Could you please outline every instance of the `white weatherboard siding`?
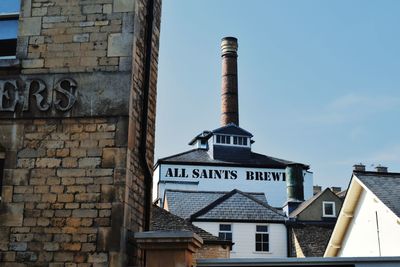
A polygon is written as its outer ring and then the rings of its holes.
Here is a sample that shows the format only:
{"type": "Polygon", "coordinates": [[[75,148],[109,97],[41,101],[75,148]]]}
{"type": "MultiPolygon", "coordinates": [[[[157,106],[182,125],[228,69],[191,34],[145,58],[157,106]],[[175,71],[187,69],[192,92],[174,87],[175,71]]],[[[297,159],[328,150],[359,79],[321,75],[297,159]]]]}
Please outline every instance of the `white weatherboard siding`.
{"type": "MultiPolygon", "coordinates": [[[[237,223],[221,222],[224,224],[232,224],[232,236],[234,244],[230,257],[233,258],[245,258],[249,257],[254,258],[279,257],[287,257],[287,230],[285,224],[257,223],[237,223]],[[269,233],[269,238],[270,244],[269,243],[270,252],[255,252],[255,241],[256,225],[268,225],[269,233]]],[[[193,224],[217,236],[218,236],[220,222],[197,222],[193,222],[193,224]]]]}
{"type": "MultiPolygon", "coordinates": [[[[163,198],[166,189],[206,191],[230,191],[234,189],[238,189],[245,192],[260,192],[265,193],[269,205],[276,207],[282,207],[287,200],[287,189],[284,169],[274,169],[256,168],[234,167],[202,166],[161,164],[154,170],[160,181],[164,181],[168,183],[159,183],[158,193],[158,197],[163,198]],[[208,177],[202,177],[202,173],[209,176],[211,170],[211,175],[215,175],[215,170],[222,174],[222,178],[208,177]],[[255,177],[256,173],[261,173],[263,180],[257,180],[255,177]],[[253,175],[253,179],[249,178],[249,173],[253,175]],[[185,182],[188,184],[180,184],[175,182],[185,182]],[[186,182],[192,182],[191,184],[186,182]]],[[[309,172],[304,171],[304,195],[305,199],[312,197],[313,181],[313,174],[309,172]]]]}
{"type": "Polygon", "coordinates": [[[400,222],[398,217],[369,191],[364,189],[360,196],[359,201],[355,210],[353,219],[350,224],[347,231],[338,254],[339,257],[353,257],[376,256],[400,256],[400,222]],[[378,215],[379,235],[380,240],[381,254],[379,252],[378,234],[377,230],[376,211],[378,215]]]}

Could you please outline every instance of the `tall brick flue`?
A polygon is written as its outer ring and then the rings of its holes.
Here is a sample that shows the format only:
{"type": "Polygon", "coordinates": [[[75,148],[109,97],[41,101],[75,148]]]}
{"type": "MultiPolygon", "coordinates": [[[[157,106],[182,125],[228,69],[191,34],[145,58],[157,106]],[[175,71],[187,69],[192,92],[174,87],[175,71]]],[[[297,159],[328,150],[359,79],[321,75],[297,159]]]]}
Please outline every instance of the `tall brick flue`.
{"type": "Polygon", "coordinates": [[[233,124],[239,125],[239,119],[238,96],[238,86],[237,63],[237,52],[238,46],[237,39],[233,37],[223,37],[221,44],[222,70],[221,102],[221,125],[224,126],[230,123],[235,123],[233,124]]]}

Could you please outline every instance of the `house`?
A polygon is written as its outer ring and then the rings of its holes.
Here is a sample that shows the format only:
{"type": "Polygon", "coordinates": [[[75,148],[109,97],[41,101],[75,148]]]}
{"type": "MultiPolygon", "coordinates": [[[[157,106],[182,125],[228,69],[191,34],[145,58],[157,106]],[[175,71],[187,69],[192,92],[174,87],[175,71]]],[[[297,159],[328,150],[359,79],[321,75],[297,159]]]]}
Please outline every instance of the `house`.
{"type": "Polygon", "coordinates": [[[287,257],[287,233],[285,223],[287,218],[282,212],[275,209],[268,205],[264,194],[260,193],[246,193],[235,189],[229,192],[202,191],[166,190],[165,197],[164,208],[170,212],[188,220],[195,225],[217,236],[233,242],[232,250],[230,254],[230,258],[237,258],[250,257],[254,258],[269,257],[287,257]]]}
{"type": "Polygon", "coordinates": [[[326,257],[345,257],[400,256],[400,248],[399,244],[400,236],[400,173],[393,173],[387,172],[387,168],[378,166],[376,172],[370,172],[360,167],[353,172],[346,196],[335,227],[324,255],[326,257]]]}
{"type": "Polygon", "coordinates": [[[327,244],[333,229],[338,215],[342,205],[342,200],[329,188],[326,189],[317,193],[311,198],[303,202],[294,210],[290,214],[290,220],[287,225],[288,226],[290,248],[290,256],[295,257],[319,257],[323,256],[327,244]]]}

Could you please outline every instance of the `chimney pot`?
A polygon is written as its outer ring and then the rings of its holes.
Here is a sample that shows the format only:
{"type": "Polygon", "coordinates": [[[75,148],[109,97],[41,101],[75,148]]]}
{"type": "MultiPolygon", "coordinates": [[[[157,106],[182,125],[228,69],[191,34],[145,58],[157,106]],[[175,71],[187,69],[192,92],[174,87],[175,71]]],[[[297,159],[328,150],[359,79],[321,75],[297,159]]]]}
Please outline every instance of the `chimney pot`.
{"type": "Polygon", "coordinates": [[[380,165],[379,165],[375,167],[376,171],[376,172],[381,173],[386,173],[388,172],[388,168],[380,165]]]}
{"type": "Polygon", "coordinates": [[[365,165],[364,165],[361,163],[353,165],[353,171],[358,171],[365,172],[365,165]]]}
{"type": "Polygon", "coordinates": [[[237,39],[233,37],[224,37],[221,42],[222,71],[221,99],[221,125],[224,126],[228,125],[229,123],[233,123],[238,126],[239,125],[238,90],[237,63],[237,54],[238,46],[237,39]]]}

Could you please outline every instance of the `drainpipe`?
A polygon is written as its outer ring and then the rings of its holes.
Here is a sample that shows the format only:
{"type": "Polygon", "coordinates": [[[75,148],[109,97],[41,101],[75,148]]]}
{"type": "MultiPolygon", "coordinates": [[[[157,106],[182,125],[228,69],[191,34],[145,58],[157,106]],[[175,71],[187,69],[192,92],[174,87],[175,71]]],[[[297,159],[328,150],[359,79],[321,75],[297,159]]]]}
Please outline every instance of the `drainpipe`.
{"type": "Polygon", "coordinates": [[[146,50],[145,67],[143,89],[143,102],[142,107],[141,130],[140,143],[139,145],[140,161],[142,168],[144,171],[145,193],[145,220],[144,231],[149,231],[150,229],[151,208],[152,200],[152,170],[149,166],[147,160],[147,144],[148,112],[149,101],[150,81],[151,68],[152,50],[152,39],[154,16],[154,0],[148,0],[147,8],[146,29],[146,50]]]}

